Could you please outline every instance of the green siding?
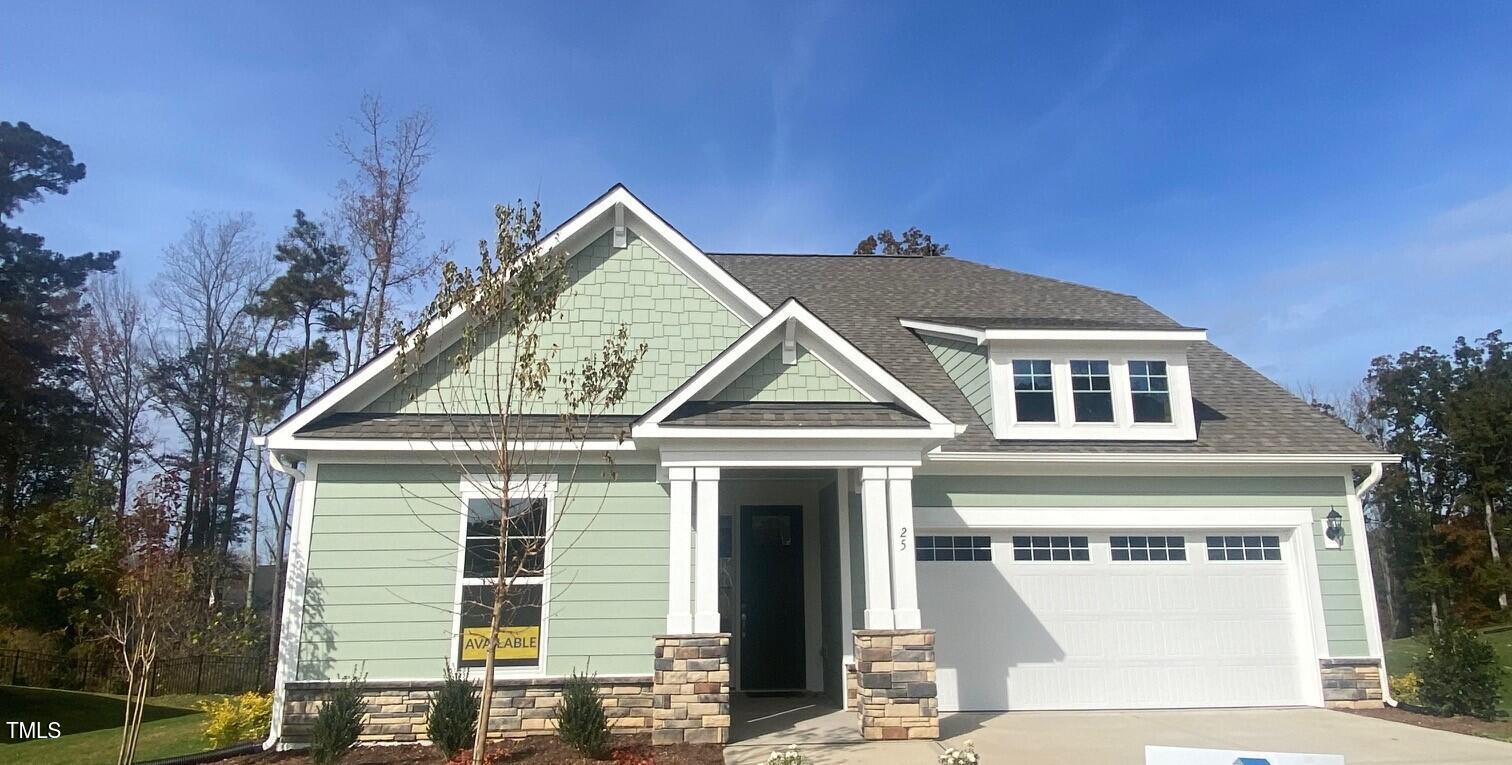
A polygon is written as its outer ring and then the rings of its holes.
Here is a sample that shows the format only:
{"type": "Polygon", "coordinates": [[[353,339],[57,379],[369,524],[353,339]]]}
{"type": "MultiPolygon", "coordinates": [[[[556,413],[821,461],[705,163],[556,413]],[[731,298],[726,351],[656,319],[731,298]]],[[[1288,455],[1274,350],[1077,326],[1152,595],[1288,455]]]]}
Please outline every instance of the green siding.
{"type": "Polygon", "coordinates": [[[721,401],[755,401],[772,402],[793,401],[862,402],[868,400],[848,382],[800,345],[795,365],[787,365],[782,362],[782,349],[780,343],[711,399],[721,401]]]}
{"type": "Polygon", "coordinates": [[[1333,507],[1346,515],[1346,536],[1342,549],[1326,549],[1318,522],[1311,525],[1330,653],[1335,656],[1369,656],[1364,627],[1364,613],[1353,549],[1364,531],[1349,527],[1342,478],[1320,477],[1069,477],[1024,476],[955,476],[919,475],[912,481],[916,507],[1311,507],[1315,521],[1323,519],[1333,507]]]}
{"type": "Polygon", "coordinates": [[[993,405],[988,357],[984,348],[973,343],[927,335],[919,335],[947,373],[985,423],[990,426],[992,422],[993,405]]]}
{"type": "MultiPolygon", "coordinates": [[[[328,679],[357,672],[379,679],[440,677],[444,662],[454,654],[452,628],[457,558],[455,540],[459,525],[458,472],[449,466],[320,465],[317,472],[306,597],[297,680],[328,679]]],[[[668,495],[650,466],[618,466],[613,474],[596,465],[557,472],[560,481],[546,617],[546,673],[554,676],[589,668],[600,674],[649,674],[652,669],[652,635],[664,629],[666,604],[666,556],[668,495]]]]}
{"type": "MultiPolygon", "coordinates": [[[[569,261],[570,283],[560,302],[560,316],[542,329],[541,348],[560,347],[555,363],[556,372],[566,371],[602,349],[603,341],[626,324],[632,346],[644,341],[648,351],[635,370],[624,401],[606,414],[637,414],[649,409],[741,335],[748,327],[632,231],[627,248],[612,248],[609,233],[587,246],[569,261]]],[[[370,412],[433,413],[486,413],[496,410],[502,388],[497,381],[497,370],[507,357],[509,341],[497,339],[481,342],[477,355],[466,371],[454,366],[455,347],[444,350],[366,408],[370,412]]],[[[554,391],[532,411],[552,411],[560,403],[554,391]]]]}

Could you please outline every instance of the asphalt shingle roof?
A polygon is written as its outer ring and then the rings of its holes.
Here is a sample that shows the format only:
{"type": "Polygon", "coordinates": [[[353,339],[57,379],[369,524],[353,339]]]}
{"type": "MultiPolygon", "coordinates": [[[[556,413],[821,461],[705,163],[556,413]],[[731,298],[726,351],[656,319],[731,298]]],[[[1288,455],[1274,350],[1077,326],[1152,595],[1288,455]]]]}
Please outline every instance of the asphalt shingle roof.
{"type": "Polygon", "coordinates": [[[968,424],[967,431],[944,447],[945,451],[1215,453],[1380,455],[1379,450],[1336,421],[1310,407],[1256,371],[1210,343],[1197,341],[1189,346],[1188,359],[1198,422],[1197,442],[1063,441],[998,441],[918,336],[898,323],[901,318],[976,321],[980,327],[1039,326],[1179,329],[1182,325],[1133,296],[947,257],[913,257],[711,254],[714,260],[773,307],[792,296],[953,421],[968,424]]]}
{"type": "Polygon", "coordinates": [[[929,427],[925,420],[892,403],[844,402],[737,402],[692,401],[676,409],[661,422],[666,426],[780,427],[929,427]]]}
{"type": "MultiPolygon", "coordinates": [[[[356,412],[330,414],[316,420],[298,431],[299,437],[325,439],[377,439],[485,441],[493,439],[500,425],[498,417],[493,415],[435,414],[388,414],[356,412]]],[[[512,437],[530,440],[567,436],[567,429],[561,417],[554,415],[515,415],[511,424],[512,437]]],[[[579,420],[574,426],[579,434],[590,439],[613,439],[629,433],[629,428],[636,416],[598,415],[585,422],[579,420]]]]}

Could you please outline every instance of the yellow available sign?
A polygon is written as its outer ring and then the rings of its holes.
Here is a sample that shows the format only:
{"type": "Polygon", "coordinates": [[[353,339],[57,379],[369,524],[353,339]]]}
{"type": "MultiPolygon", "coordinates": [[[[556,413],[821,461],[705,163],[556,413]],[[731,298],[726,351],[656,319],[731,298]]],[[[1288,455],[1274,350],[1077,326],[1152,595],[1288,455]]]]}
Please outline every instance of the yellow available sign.
{"type": "MultiPolygon", "coordinates": [[[[500,629],[498,646],[495,655],[496,660],[536,659],[539,655],[540,626],[527,626],[525,627],[504,627],[500,629]]],[[[461,660],[466,661],[484,661],[487,657],[487,650],[490,629],[485,626],[464,628],[461,660]]]]}

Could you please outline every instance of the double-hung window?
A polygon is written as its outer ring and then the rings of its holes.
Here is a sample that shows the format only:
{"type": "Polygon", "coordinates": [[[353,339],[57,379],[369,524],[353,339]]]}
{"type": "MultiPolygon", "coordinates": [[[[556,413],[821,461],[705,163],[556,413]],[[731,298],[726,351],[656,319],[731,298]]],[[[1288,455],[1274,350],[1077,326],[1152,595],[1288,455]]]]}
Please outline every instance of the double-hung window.
{"type": "Polygon", "coordinates": [[[466,514],[461,551],[458,612],[457,667],[483,667],[487,657],[494,600],[502,580],[503,588],[499,641],[495,654],[495,667],[503,669],[534,669],[540,667],[542,642],[542,601],[545,584],[549,515],[549,502],[544,492],[511,491],[503,501],[481,490],[465,487],[463,493],[466,514]],[[505,563],[500,566],[501,550],[505,563]]]}
{"type": "Polygon", "coordinates": [[[1084,423],[1114,423],[1114,413],[1109,362],[1105,360],[1071,360],[1069,364],[1072,384],[1073,402],[1076,422],[1084,423]]]}
{"type": "Polygon", "coordinates": [[[1052,423],[1056,421],[1052,375],[1052,362],[1048,360],[1027,360],[1021,359],[1012,361],[1014,386],[1015,418],[1017,422],[1045,422],[1052,423]]]}
{"type": "Polygon", "coordinates": [[[1166,361],[1140,360],[1129,360],[1128,365],[1133,414],[1135,423],[1170,423],[1172,419],[1172,410],[1166,361]]]}

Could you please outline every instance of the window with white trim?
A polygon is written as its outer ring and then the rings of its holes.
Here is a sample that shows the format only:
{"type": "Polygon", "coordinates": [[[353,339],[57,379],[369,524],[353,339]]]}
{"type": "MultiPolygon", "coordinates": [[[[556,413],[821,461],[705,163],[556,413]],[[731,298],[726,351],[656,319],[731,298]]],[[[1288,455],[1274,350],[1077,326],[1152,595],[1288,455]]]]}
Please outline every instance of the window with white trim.
{"type": "Polygon", "coordinates": [[[1013,553],[1013,560],[1017,562],[1085,562],[1090,561],[1088,538],[1084,536],[1054,535],[1025,535],[1012,537],[1013,553]]]}
{"type": "Polygon", "coordinates": [[[500,549],[504,550],[503,580],[508,588],[502,610],[499,644],[495,652],[496,668],[538,668],[541,658],[542,602],[544,586],[549,504],[547,498],[522,493],[503,502],[470,491],[464,495],[466,516],[460,566],[459,613],[456,658],[458,668],[482,667],[486,662],[494,596],[500,579],[500,549]]]}
{"type": "Polygon", "coordinates": [[[1166,361],[1156,360],[1129,360],[1128,367],[1133,418],[1136,423],[1172,423],[1172,410],[1166,361]]]}
{"type": "Polygon", "coordinates": [[[1108,360],[1080,360],[1072,359],[1070,364],[1075,420],[1079,423],[1110,423],[1115,422],[1110,369],[1108,360]]]}
{"type": "Polygon", "coordinates": [[[1282,560],[1279,535],[1223,535],[1221,536],[1208,536],[1206,540],[1208,561],[1277,561],[1282,560]]]}
{"type": "Polygon", "coordinates": [[[1052,423],[1056,421],[1052,369],[1052,362],[1047,359],[1015,359],[1012,363],[1013,370],[1015,415],[1016,422],[1039,422],[1052,423]]]}
{"type": "Polygon", "coordinates": [[[916,561],[992,561],[991,540],[989,536],[918,536],[915,541],[916,561]]]}
{"type": "Polygon", "coordinates": [[[1187,560],[1184,536],[1152,535],[1112,535],[1110,539],[1110,557],[1113,562],[1182,562],[1187,560]]]}

